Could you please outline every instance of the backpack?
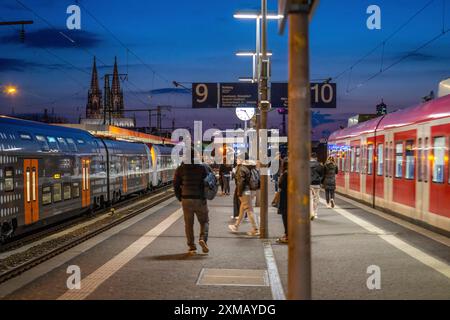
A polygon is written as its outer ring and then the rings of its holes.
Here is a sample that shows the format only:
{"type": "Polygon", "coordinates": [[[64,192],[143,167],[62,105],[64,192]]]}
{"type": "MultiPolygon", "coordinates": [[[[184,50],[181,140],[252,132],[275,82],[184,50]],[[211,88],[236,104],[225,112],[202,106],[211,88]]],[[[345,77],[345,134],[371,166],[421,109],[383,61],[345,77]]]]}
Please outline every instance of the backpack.
{"type": "Polygon", "coordinates": [[[256,167],[252,167],[250,170],[249,186],[250,190],[255,191],[260,189],[260,174],[256,167]]]}
{"type": "Polygon", "coordinates": [[[209,167],[205,165],[205,169],[207,173],[206,177],[204,179],[204,195],[207,200],[212,200],[214,199],[216,195],[218,190],[218,186],[216,177],[214,173],[209,167]]]}

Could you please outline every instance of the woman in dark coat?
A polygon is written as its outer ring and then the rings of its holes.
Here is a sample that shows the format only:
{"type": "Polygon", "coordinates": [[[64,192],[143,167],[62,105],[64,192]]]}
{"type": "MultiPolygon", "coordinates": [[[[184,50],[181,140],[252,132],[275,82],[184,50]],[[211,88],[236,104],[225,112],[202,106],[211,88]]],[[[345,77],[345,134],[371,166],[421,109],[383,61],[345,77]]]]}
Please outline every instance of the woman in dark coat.
{"type": "Polygon", "coordinates": [[[277,242],[282,243],[288,243],[288,218],[287,216],[288,212],[287,197],[288,199],[287,189],[288,183],[287,185],[288,177],[288,163],[287,158],[283,160],[281,172],[282,171],[281,175],[279,179],[278,184],[280,195],[278,210],[278,214],[282,215],[283,226],[284,224],[285,234],[281,238],[277,239],[277,242]]]}
{"type": "Polygon", "coordinates": [[[334,157],[330,156],[325,164],[324,169],[324,176],[323,183],[326,195],[327,207],[335,208],[335,202],[334,197],[335,199],[336,179],[336,175],[338,172],[338,168],[335,161],[334,157]]]}

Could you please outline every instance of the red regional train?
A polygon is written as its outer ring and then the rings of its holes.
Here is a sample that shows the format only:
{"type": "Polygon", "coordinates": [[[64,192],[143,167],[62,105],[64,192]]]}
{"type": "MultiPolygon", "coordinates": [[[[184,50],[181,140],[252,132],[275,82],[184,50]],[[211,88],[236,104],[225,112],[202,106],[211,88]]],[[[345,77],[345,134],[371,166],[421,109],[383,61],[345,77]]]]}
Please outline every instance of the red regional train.
{"type": "Polygon", "coordinates": [[[450,132],[450,95],[420,105],[392,113],[333,133],[329,139],[328,149],[329,155],[335,156],[340,170],[337,178],[337,191],[350,197],[393,213],[401,215],[422,225],[430,226],[447,234],[450,230],[450,172],[449,168],[450,132]]]}

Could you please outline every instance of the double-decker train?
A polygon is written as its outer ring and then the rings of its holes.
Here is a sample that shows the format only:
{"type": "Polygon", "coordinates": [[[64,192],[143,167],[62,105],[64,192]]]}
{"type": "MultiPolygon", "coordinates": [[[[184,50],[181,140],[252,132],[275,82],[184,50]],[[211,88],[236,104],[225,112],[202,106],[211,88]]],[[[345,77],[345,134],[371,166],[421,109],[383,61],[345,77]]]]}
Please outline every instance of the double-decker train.
{"type": "Polygon", "coordinates": [[[328,146],[329,154],[335,156],[340,171],[337,177],[337,191],[376,207],[382,208],[420,223],[442,230],[446,235],[450,230],[450,172],[449,168],[450,130],[450,95],[402,110],[335,132],[330,136],[328,146]]]}
{"type": "Polygon", "coordinates": [[[176,164],[171,161],[171,147],[164,145],[150,145],[98,138],[86,131],[5,117],[0,117],[0,238],[4,239],[36,226],[40,226],[84,212],[112,204],[133,193],[141,193],[171,182],[176,164]]]}

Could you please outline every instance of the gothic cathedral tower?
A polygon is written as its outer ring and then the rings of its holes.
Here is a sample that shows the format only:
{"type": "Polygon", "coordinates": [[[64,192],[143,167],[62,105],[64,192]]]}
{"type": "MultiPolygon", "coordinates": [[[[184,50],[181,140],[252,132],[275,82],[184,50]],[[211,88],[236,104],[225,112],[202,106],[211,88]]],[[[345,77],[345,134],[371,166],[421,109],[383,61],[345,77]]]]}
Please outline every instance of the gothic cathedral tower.
{"type": "Polygon", "coordinates": [[[99,90],[98,77],[96,63],[96,59],[94,56],[94,61],[93,65],[91,83],[90,89],[88,93],[88,102],[86,108],[86,118],[101,118],[103,113],[102,100],[102,93],[100,89],[99,90]]]}
{"type": "Polygon", "coordinates": [[[123,92],[120,88],[120,84],[119,77],[117,62],[117,57],[115,57],[114,69],[113,76],[111,92],[111,101],[113,113],[115,117],[119,118],[123,118],[124,116],[124,107],[123,92]]]}

